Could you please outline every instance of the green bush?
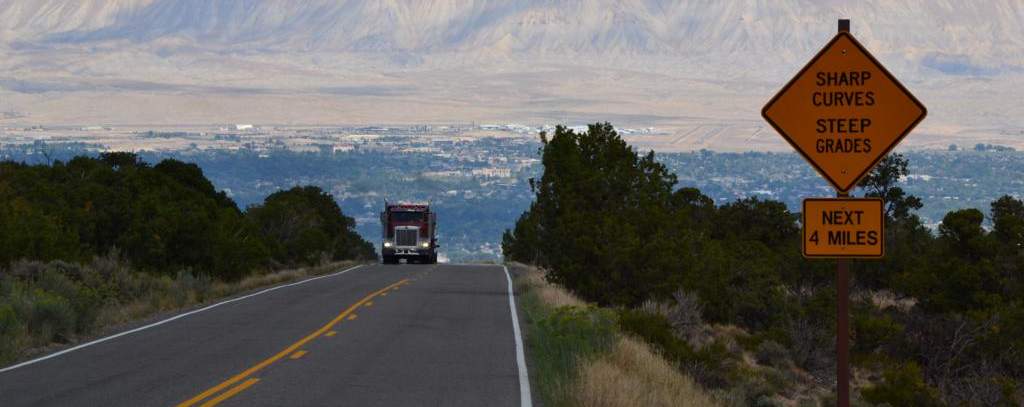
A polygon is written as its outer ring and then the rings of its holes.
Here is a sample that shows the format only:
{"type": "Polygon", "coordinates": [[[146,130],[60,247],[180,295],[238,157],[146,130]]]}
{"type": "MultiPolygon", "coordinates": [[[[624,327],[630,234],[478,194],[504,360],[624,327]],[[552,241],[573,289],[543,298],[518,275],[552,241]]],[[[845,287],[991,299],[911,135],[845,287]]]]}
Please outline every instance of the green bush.
{"type": "Polygon", "coordinates": [[[15,357],[22,346],[25,334],[25,328],[14,309],[11,305],[0,302],[0,362],[11,360],[15,357]]]}
{"type": "Polygon", "coordinates": [[[641,156],[607,123],[595,123],[581,134],[559,125],[549,139],[547,133],[541,133],[543,175],[530,183],[537,195],[528,215],[522,216],[514,229],[503,236],[503,251],[519,261],[537,261],[549,271],[548,278],[587,300],[602,305],[639,306],[650,294],[666,298],[679,286],[678,259],[668,256],[652,256],[651,253],[689,253],[678,249],[685,239],[676,225],[685,219],[673,215],[670,200],[676,179],[651,153],[641,156]]]}
{"type": "Polygon", "coordinates": [[[886,344],[888,344],[903,334],[904,327],[888,315],[884,315],[876,316],[869,313],[858,313],[854,315],[853,324],[853,351],[856,353],[867,353],[872,352],[886,344]]]}
{"type": "Polygon", "coordinates": [[[882,382],[862,390],[862,396],[868,402],[876,404],[887,404],[894,407],[909,406],[918,406],[922,407],[933,406],[940,406],[936,391],[924,382],[920,368],[916,363],[907,362],[900,366],[894,366],[887,368],[884,372],[882,382]]]}
{"type": "MultiPolygon", "coordinates": [[[[27,260],[82,262],[120,248],[138,270],[172,276],[184,268],[225,280],[237,280],[273,264],[313,263],[322,252],[330,253],[332,260],[375,258],[374,246],[354,232],[355,221],[342,213],[334,198],[315,187],[298,187],[273,194],[251,214],[242,212],[224,192],[218,192],[197,165],[168,158],[152,167],[130,152],[102,153],[98,158],[76,157],[66,163],[58,161],[50,165],[27,165],[0,160],[0,269],[27,260]]],[[[79,280],[83,268],[63,262],[60,272],[74,280],[79,280]]]]}
{"type": "Polygon", "coordinates": [[[56,294],[37,288],[32,291],[30,298],[32,310],[28,326],[31,333],[45,344],[51,342],[65,342],[71,338],[75,330],[77,316],[73,308],[68,300],[56,294]]]}
{"type": "Polygon", "coordinates": [[[88,332],[92,327],[103,303],[100,293],[95,289],[73,281],[68,275],[74,275],[80,278],[82,274],[81,267],[77,266],[70,266],[62,262],[52,262],[40,276],[36,283],[36,287],[66,300],[71,308],[75,317],[73,331],[79,333],[88,332]]]}
{"type": "MultiPolygon", "coordinates": [[[[787,359],[813,375],[832,367],[833,356],[836,300],[834,262],[802,259],[798,217],[781,202],[748,197],[719,205],[694,188],[677,188],[677,179],[650,154],[640,155],[626,144],[608,123],[598,123],[581,134],[559,126],[550,139],[541,134],[543,174],[529,183],[536,200],[503,237],[503,252],[508,259],[534,263],[548,270],[548,279],[597,304],[635,308],[644,302],[665,303],[676,292],[694,293],[699,300],[699,321],[737,325],[750,334],[735,337],[744,350],[755,353],[759,363],[783,369],[787,359]]],[[[992,203],[990,216],[977,209],[959,209],[948,213],[934,231],[912,212],[922,207],[921,200],[900,188],[911,167],[902,154],[890,154],[861,181],[859,193],[883,199],[887,257],[880,261],[854,262],[852,271],[855,294],[890,294],[899,306],[879,311],[871,301],[857,301],[852,329],[854,363],[873,372],[895,361],[951,357],[950,363],[929,363],[927,368],[958,369],[984,365],[986,378],[1019,377],[1024,370],[1024,355],[1009,350],[1023,348],[1024,299],[1024,201],[1007,195],[992,203]]],[[[627,310],[619,313],[620,328],[649,342],[705,385],[747,386],[750,391],[735,391],[746,404],[755,402],[764,381],[748,380],[721,343],[695,350],[658,316],[627,310]]],[[[956,374],[949,384],[926,383],[924,378],[948,376],[948,371],[922,371],[919,366],[886,369],[884,380],[864,394],[897,405],[926,404],[936,400],[971,399],[973,373],[956,374]]]]}
{"type": "Polygon", "coordinates": [[[274,259],[281,263],[291,265],[317,265],[325,253],[328,260],[372,259],[377,257],[373,246],[361,238],[354,230],[355,224],[354,219],[343,214],[333,197],[317,187],[306,186],[273,193],[267,197],[262,205],[250,206],[245,217],[254,225],[254,230],[261,235],[274,259]]]}
{"type": "Polygon", "coordinates": [[[788,350],[782,345],[777,342],[771,340],[767,340],[758,345],[756,353],[756,359],[759,364],[777,367],[785,367],[792,363],[788,350]]]}
{"type": "Polygon", "coordinates": [[[591,357],[609,350],[614,343],[616,330],[616,315],[607,309],[596,308],[562,307],[553,310],[547,309],[534,294],[526,294],[521,301],[528,330],[526,337],[530,355],[536,366],[531,368],[531,372],[534,376],[533,383],[547,406],[568,405],[571,396],[565,392],[576,377],[578,363],[581,359],[591,357]]]}
{"type": "Polygon", "coordinates": [[[661,315],[647,312],[640,310],[624,309],[619,311],[619,326],[625,332],[633,334],[656,346],[669,357],[677,361],[692,358],[694,352],[687,343],[676,337],[668,320],[661,315]]]}
{"type": "Polygon", "coordinates": [[[664,357],[691,374],[695,380],[709,387],[723,387],[733,380],[736,373],[729,365],[732,356],[725,345],[719,342],[715,342],[697,351],[685,341],[675,335],[668,321],[664,316],[639,310],[624,309],[619,311],[619,327],[623,332],[635,335],[656,348],[664,357]]]}
{"type": "MultiPolygon", "coordinates": [[[[605,309],[588,307],[584,308],[563,306],[556,309],[537,323],[537,328],[549,338],[548,344],[557,350],[571,349],[573,355],[585,357],[600,352],[608,350],[613,343],[615,330],[615,315],[610,311],[605,309]]],[[[569,352],[553,352],[564,354],[569,352]]]]}

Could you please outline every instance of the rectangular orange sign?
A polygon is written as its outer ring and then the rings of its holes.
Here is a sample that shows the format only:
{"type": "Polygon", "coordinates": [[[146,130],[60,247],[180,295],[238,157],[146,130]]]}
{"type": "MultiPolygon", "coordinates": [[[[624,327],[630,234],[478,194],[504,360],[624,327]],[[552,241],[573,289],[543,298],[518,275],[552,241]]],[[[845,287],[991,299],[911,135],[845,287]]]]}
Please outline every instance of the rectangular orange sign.
{"type": "Polygon", "coordinates": [[[803,256],[811,258],[880,258],[884,256],[884,226],[883,203],[881,199],[867,198],[808,198],[803,201],[803,256]]]}

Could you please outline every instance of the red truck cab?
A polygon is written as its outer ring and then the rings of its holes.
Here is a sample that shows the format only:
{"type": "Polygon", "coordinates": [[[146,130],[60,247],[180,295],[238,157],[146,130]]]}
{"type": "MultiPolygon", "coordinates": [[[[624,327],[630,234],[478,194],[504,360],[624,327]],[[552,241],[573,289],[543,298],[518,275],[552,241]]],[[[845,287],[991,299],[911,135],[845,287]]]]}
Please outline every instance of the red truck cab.
{"type": "Polygon", "coordinates": [[[429,204],[408,203],[392,204],[385,202],[384,210],[381,214],[382,234],[382,244],[381,251],[383,264],[396,264],[404,257],[408,263],[415,262],[433,264],[437,262],[436,221],[436,214],[430,211],[429,204]]]}

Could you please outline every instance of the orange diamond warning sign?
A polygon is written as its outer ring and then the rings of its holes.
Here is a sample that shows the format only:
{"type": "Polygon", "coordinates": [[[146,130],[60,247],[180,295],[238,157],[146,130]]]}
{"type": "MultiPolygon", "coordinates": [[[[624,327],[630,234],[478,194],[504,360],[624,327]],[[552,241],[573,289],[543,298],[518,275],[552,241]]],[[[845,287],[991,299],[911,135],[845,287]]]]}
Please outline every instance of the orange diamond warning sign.
{"type": "Polygon", "coordinates": [[[926,116],[926,108],[901,84],[848,32],[840,32],[762,109],[762,116],[840,192],[849,191],[865,175],[926,116]]]}

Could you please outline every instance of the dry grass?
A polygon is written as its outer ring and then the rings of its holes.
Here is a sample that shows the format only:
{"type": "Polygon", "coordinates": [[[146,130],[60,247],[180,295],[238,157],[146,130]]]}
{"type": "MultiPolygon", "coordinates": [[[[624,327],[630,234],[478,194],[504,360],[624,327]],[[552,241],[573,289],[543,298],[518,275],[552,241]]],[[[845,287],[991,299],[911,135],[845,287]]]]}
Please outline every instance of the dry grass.
{"type": "Polygon", "coordinates": [[[583,307],[587,305],[586,303],[564,289],[549,283],[546,281],[544,272],[531,267],[521,276],[519,280],[521,291],[530,290],[545,304],[553,308],[564,306],[576,306],[583,307]]]}
{"type": "Polygon", "coordinates": [[[861,295],[862,297],[866,296],[868,300],[879,309],[886,310],[884,309],[892,308],[902,312],[908,312],[918,302],[912,298],[906,298],[898,296],[893,292],[889,290],[866,291],[861,295]]]}
{"type": "Polygon", "coordinates": [[[610,353],[594,360],[582,362],[576,398],[576,405],[589,407],[619,406],[623,407],[642,406],[709,406],[718,404],[690,379],[681,373],[643,342],[629,337],[622,337],[610,353]]]}
{"type": "MultiPolygon", "coordinates": [[[[567,404],[586,407],[613,406],[707,406],[720,405],[698,385],[676,368],[644,342],[635,338],[619,336],[611,350],[592,358],[582,358],[578,360],[574,381],[561,385],[568,388],[555,389],[556,392],[571,395],[567,404]]],[[[515,268],[519,270],[516,281],[517,291],[535,296],[543,306],[554,309],[563,306],[586,307],[590,305],[562,288],[546,281],[544,272],[533,267],[516,264],[515,268]]]]}
{"type": "MultiPolygon", "coordinates": [[[[16,315],[7,315],[7,320],[0,320],[0,366],[50,351],[57,347],[70,345],[123,329],[140,321],[167,313],[177,312],[271,286],[295,281],[336,271],[354,266],[358,262],[344,261],[309,267],[256,274],[235,282],[227,282],[181,273],[175,278],[164,275],[149,275],[131,270],[129,265],[116,258],[97,258],[91,264],[83,266],[66,266],[61,262],[44,263],[38,262],[25,262],[17,264],[13,269],[15,273],[40,273],[55,266],[72,267],[79,274],[103,276],[104,287],[116,287],[119,295],[113,295],[101,305],[94,306],[95,319],[87,319],[68,303],[67,298],[83,297],[68,294],[74,291],[92,292],[96,283],[86,288],[85,283],[74,283],[60,272],[60,280],[65,290],[58,293],[64,296],[58,311],[72,321],[56,335],[51,330],[31,330],[30,318],[39,312],[32,311],[39,306],[40,299],[23,294],[41,291],[29,282],[20,283],[17,298],[6,298],[0,289],[0,311],[13,308],[7,303],[13,301],[26,311],[16,315]],[[4,329],[4,323],[14,325],[9,329],[4,329]]],[[[34,321],[38,325],[51,321],[34,321]]]]}
{"type": "Polygon", "coordinates": [[[352,261],[340,261],[317,266],[283,270],[248,276],[236,282],[213,281],[208,288],[198,289],[194,288],[174,287],[174,291],[180,298],[172,298],[165,293],[150,296],[122,305],[107,307],[101,312],[101,327],[110,327],[146,318],[158,313],[179,311],[184,308],[212,303],[234,296],[280,284],[288,283],[311,277],[325,274],[354,266],[359,263],[352,261]]]}

